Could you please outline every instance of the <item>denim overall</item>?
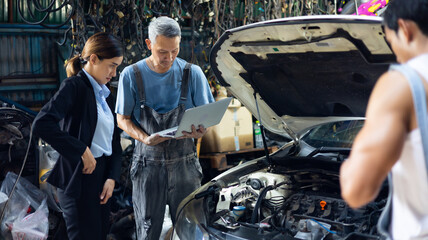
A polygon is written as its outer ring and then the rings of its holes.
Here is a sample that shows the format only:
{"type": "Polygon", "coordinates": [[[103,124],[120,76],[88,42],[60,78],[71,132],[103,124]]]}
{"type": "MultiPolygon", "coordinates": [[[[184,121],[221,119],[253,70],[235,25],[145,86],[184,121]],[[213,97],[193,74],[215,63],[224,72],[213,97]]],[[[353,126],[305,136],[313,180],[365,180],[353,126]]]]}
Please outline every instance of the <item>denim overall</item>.
{"type": "MultiPolygon", "coordinates": [[[[171,139],[154,146],[149,146],[139,141],[136,141],[130,173],[131,178],[133,185],[133,205],[136,223],[137,239],[159,239],[161,233],[166,204],[169,205],[172,221],[174,223],[178,206],[183,199],[201,185],[202,173],[201,167],[197,158],[193,139],[187,138],[182,140],[171,139]]],[[[132,65],[139,92],[141,109],[140,120],[140,126],[148,135],[178,125],[184,113],[188,89],[188,81],[191,64],[187,63],[183,75],[181,86],[181,96],[177,107],[166,113],[158,113],[153,109],[145,105],[145,94],[142,76],[136,64],[132,65]]]]}
{"type": "MultiPolygon", "coordinates": [[[[391,65],[390,70],[394,70],[398,71],[404,75],[408,81],[411,89],[415,111],[419,128],[421,133],[422,142],[425,161],[426,163],[427,171],[428,173],[428,117],[425,90],[422,79],[419,76],[416,71],[409,66],[404,64],[405,65],[391,65]]],[[[388,198],[387,203],[379,219],[377,227],[383,238],[389,240],[393,238],[390,233],[390,229],[392,218],[392,197],[393,193],[392,178],[392,172],[390,172],[388,176],[389,190],[389,194],[388,198]]]]}

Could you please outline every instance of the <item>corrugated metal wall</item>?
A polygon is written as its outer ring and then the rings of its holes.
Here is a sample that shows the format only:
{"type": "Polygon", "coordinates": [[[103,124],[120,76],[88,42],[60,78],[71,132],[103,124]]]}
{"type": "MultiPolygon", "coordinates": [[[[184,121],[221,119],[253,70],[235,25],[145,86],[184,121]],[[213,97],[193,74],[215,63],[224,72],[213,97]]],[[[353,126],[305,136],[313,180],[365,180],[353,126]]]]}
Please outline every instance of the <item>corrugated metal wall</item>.
{"type": "Polygon", "coordinates": [[[51,36],[48,36],[40,34],[35,35],[35,34],[30,35],[24,34],[15,35],[11,34],[0,34],[0,55],[2,61],[0,65],[0,76],[3,76],[15,74],[48,74],[57,73],[55,37],[51,36]]]}
{"type": "Polygon", "coordinates": [[[7,22],[8,20],[8,12],[7,14],[8,8],[8,1],[6,0],[0,0],[0,22],[7,22]]]}
{"type": "MultiPolygon", "coordinates": [[[[49,100],[58,88],[59,84],[59,76],[65,76],[63,68],[58,66],[62,65],[63,61],[59,59],[59,53],[64,53],[64,49],[59,49],[56,41],[62,37],[64,30],[49,30],[43,29],[36,25],[21,24],[25,23],[18,13],[17,0],[0,0],[0,95],[37,111],[48,100],[49,100]],[[9,7],[13,10],[9,12],[9,7]]],[[[34,11],[34,4],[29,4],[31,9],[35,16],[35,19],[31,18],[28,5],[29,0],[21,0],[21,10],[24,17],[29,21],[34,21],[42,19],[45,13],[34,11]]],[[[63,22],[67,18],[66,6],[59,10],[51,13],[44,23],[47,24],[58,24],[63,22]]],[[[46,8],[52,0],[38,0],[42,8],[46,8]]],[[[60,7],[63,1],[56,1],[52,9],[56,9],[60,7]]]]}
{"type": "MultiPolygon", "coordinates": [[[[24,23],[23,19],[19,17],[17,5],[18,1],[16,0],[12,0],[12,7],[13,11],[10,13],[8,12],[9,0],[0,0],[0,23],[24,23]],[[9,14],[12,14],[12,22],[9,22],[8,17],[9,19],[9,14]]],[[[63,22],[67,17],[67,9],[68,8],[64,7],[57,11],[50,13],[49,16],[44,23],[47,24],[58,24],[63,22]]],[[[30,15],[28,9],[27,0],[21,0],[22,5],[21,8],[24,17],[28,20],[33,20],[30,15]]],[[[30,3],[30,8],[34,14],[37,20],[42,19],[45,14],[40,12],[34,11],[34,5],[30,3]]],[[[42,7],[45,9],[52,0],[38,0],[42,7]]],[[[63,1],[56,0],[52,9],[56,9],[61,6],[63,1]]]]}
{"type": "Polygon", "coordinates": [[[59,86],[59,71],[58,48],[55,35],[50,34],[30,33],[4,33],[0,27],[0,95],[36,110],[42,106],[46,101],[50,99],[59,86]]]}

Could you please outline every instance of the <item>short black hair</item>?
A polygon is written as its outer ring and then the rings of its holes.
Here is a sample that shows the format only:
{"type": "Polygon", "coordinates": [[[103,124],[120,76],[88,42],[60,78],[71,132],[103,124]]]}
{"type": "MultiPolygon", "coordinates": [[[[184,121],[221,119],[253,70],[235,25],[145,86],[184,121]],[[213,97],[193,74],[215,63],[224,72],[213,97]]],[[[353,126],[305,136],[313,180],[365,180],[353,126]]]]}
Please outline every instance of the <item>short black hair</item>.
{"type": "Polygon", "coordinates": [[[416,23],[424,35],[428,36],[428,0],[391,0],[387,6],[387,8],[383,16],[384,25],[396,32],[398,31],[398,19],[410,20],[416,23]]]}

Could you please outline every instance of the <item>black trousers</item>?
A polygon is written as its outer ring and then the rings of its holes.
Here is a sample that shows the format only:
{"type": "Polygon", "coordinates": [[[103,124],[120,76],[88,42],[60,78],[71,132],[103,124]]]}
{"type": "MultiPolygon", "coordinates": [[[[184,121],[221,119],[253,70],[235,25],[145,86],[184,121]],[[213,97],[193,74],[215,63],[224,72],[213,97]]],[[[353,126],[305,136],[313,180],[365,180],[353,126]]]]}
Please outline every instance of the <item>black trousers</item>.
{"type": "Polygon", "coordinates": [[[77,198],[70,196],[64,194],[63,190],[59,189],[57,190],[59,203],[63,211],[63,215],[66,225],[68,238],[71,240],[105,240],[108,232],[109,214],[110,212],[109,201],[104,205],[100,205],[100,196],[107,176],[106,169],[106,160],[104,157],[96,158],[97,163],[96,167],[92,174],[83,174],[82,183],[81,196],[77,198]]]}

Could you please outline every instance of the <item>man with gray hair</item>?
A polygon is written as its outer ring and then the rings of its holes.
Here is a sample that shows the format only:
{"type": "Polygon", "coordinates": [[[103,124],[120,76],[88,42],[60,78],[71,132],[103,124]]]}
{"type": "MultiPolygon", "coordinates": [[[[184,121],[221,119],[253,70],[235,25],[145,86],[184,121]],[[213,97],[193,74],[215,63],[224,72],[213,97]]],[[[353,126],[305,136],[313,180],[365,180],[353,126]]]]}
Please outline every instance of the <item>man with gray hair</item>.
{"type": "Polygon", "coordinates": [[[184,60],[177,57],[179,51],[181,36],[181,31],[177,21],[167,17],[160,17],[149,23],[149,38],[145,41],[152,55],[130,66],[126,67],[120,75],[116,107],[118,126],[135,139],[135,145],[132,164],[130,170],[131,179],[133,184],[133,205],[136,223],[138,239],[154,239],[158,240],[161,233],[166,203],[169,206],[173,224],[179,203],[189,194],[200,186],[202,175],[200,164],[197,158],[193,138],[201,138],[207,130],[202,126],[192,126],[192,132],[183,132],[184,136],[177,139],[165,138],[153,133],[178,125],[186,109],[214,102],[207,80],[200,67],[188,63],[184,60]]]}

